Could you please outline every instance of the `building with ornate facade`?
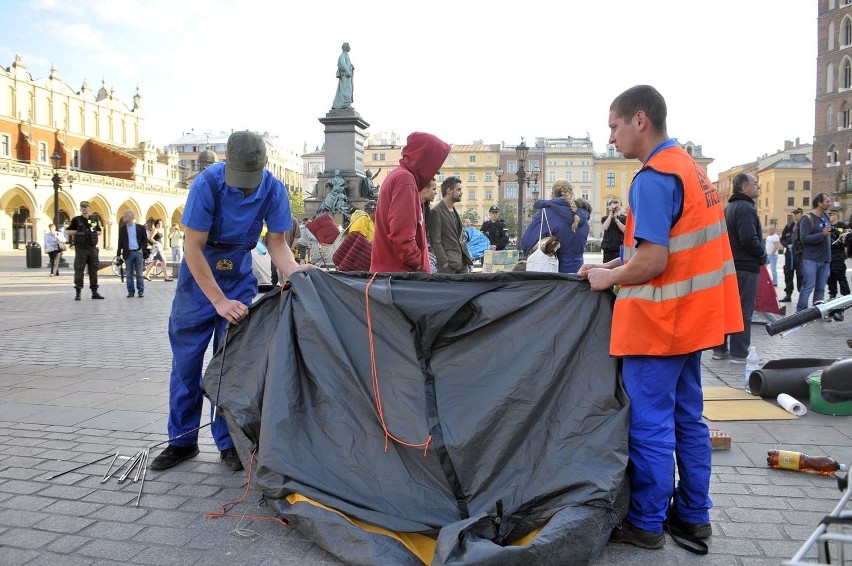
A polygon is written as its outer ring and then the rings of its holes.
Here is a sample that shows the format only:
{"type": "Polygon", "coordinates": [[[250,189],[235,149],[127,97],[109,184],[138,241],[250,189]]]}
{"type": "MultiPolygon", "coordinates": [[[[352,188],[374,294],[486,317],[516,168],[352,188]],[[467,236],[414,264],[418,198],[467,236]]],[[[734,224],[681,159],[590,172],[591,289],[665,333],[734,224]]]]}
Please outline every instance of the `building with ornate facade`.
{"type": "Polygon", "coordinates": [[[0,67],[0,250],[19,248],[32,241],[41,242],[54,216],[54,201],[57,205],[60,226],[79,213],[79,203],[85,199],[91,203],[92,213],[100,217],[106,227],[102,246],[107,249],[115,248],[120,217],[125,210],[132,210],[138,219],[161,218],[168,225],[179,221],[186,197],[186,187],[180,178],[177,153],[162,152],[143,139],[142,97],[137,90],[130,107],[103,85],[97,92],[92,91],[85,79],[77,91],[61,79],[54,65],[48,77],[34,79],[19,55],[9,68],[0,67]]]}

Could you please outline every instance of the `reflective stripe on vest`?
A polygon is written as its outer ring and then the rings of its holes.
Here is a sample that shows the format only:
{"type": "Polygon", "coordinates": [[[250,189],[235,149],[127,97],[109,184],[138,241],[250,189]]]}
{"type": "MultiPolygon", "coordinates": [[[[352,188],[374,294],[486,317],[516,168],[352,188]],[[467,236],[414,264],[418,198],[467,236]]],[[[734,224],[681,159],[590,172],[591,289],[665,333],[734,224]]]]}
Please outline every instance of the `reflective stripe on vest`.
{"type": "Polygon", "coordinates": [[[693,292],[708,289],[722,284],[725,275],[735,275],[736,271],[733,260],[727,260],[722,268],[681,281],[664,285],[660,287],[646,284],[620,288],[618,299],[639,299],[658,302],[684,297],[693,292]]]}

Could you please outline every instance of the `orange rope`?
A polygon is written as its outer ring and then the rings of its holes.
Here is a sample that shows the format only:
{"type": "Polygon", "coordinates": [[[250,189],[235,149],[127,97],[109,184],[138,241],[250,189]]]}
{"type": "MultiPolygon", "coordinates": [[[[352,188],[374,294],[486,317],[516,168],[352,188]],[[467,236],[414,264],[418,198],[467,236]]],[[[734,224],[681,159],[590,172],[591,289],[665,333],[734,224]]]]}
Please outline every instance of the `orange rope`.
{"type": "Polygon", "coordinates": [[[219,512],[210,512],[205,514],[206,518],[211,519],[216,519],[224,517],[228,517],[242,519],[269,520],[278,522],[285,526],[290,525],[287,521],[280,517],[274,516],[264,516],[242,515],[228,513],[229,508],[243,501],[249,493],[251,488],[251,474],[255,457],[256,447],[252,452],[248,470],[247,473],[246,490],[244,494],[238,498],[222,505],[219,512]]]}
{"type": "Polygon", "coordinates": [[[377,274],[374,272],[365,290],[366,311],[371,367],[371,379],[375,397],[376,407],[385,437],[385,442],[384,449],[386,453],[388,449],[388,438],[404,446],[420,448],[424,447],[424,456],[426,456],[428,451],[428,447],[433,437],[430,434],[425,442],[417,444],[409,443],[397,438],[389,432],[383,413],[377,368],[376,366],[375,353],[370,305],[370,301],[369,290],[375,279],[377,274]]]}

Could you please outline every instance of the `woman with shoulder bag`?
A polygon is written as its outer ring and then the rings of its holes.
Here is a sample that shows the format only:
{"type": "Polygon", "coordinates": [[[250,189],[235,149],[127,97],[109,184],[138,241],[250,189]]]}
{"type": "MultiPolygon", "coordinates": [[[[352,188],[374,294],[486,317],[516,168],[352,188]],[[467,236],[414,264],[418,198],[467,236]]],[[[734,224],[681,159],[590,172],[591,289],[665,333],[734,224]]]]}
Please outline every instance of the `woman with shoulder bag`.
{"type": "MultiPolygon", "coordinates": [[[[537,211],[522,237],[520,243],[521,248],[527,256],[531,255],[539,242],[549,236],[558,240],[559,246],[555,253],[558,258],[558,273],[576,273],[583,264],[583,254],[590,229],[589,224],[591,206],[584,199],[575,199],[572,184],[566,180],[555,181],[552,190],[553,198],[549,200],[539,200],[533,205],[537,211]]],[[[550,248],[555,246],[551,243],[550,248]]]]}
{"type": "Polygon", "coordinates": [[[49,262],[50,276],[59,276],[58,268],[63,252],[67,250],[67,246],[64,235],[60,232],[56,230],[55,224],[51,223],[49,226],[49,231],[45,234],[44,243],[44,249],[49,257],[49,262]]]}

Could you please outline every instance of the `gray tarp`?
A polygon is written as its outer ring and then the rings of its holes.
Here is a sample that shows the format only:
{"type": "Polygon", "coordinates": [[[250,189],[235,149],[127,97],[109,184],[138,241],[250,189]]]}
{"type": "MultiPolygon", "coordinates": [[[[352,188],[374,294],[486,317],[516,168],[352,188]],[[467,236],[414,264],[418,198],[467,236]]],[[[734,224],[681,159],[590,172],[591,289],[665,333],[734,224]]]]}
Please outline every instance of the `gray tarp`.
{"type": "Polygon", "coordinates": [[[618,377],[618,363],[608,353],[613,295],[592,292],[586,282],[566,274],[504,273],[457,276],[401,274],[377,276],[368,293],[376,377],[372,378],[370,338],[365,295],[370,275],[328,273],[317,270],[295,274],[290,291],[266,296],[252,308],[250,319],[235,327],[205,372],[204,391],[222,408],[244,463],[256,445],[255,482],[291,524],[347,563],[418,563],[417,559],[393,538],[368,532],[335,513],[307,504],[291,504],[283,497],[296,492],[355,519],[393,531],[421,533],[437,538],[433,563],[554,564],[586,563],[600,552],[613,525],[625,514],[628,404],[618,377]],[[546,527],[526,546],[507,545],[546,523],[546,527]],[[405,446],[384,435],[382,417],[390,436],[414,445],[429,441],[428,449],[405,446]]]}

